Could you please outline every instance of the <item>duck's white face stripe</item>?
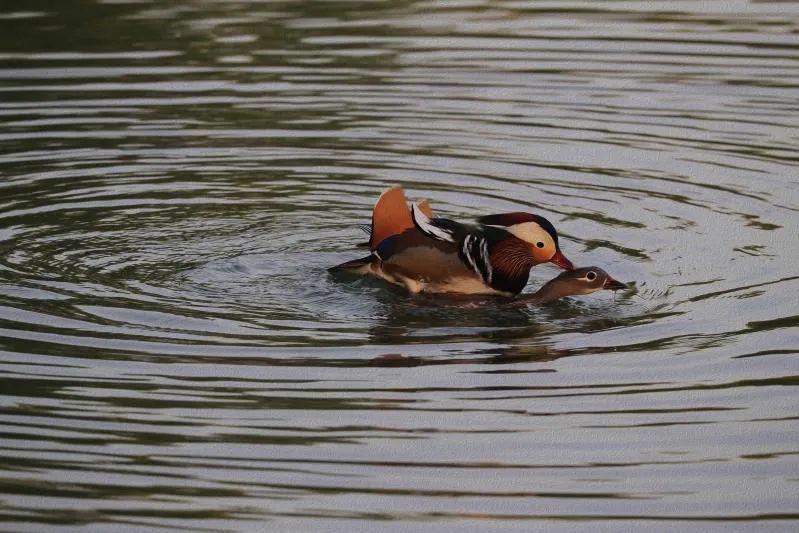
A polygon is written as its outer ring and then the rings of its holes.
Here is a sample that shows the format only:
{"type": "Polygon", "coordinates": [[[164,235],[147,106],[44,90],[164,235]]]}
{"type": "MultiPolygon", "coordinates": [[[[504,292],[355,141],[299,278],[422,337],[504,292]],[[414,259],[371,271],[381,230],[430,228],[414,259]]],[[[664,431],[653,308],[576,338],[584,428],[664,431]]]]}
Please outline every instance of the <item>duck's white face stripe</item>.
{"type": "Polygon", "coordinates": [[[442,241],[449,242],[454,242],[453,236],[451,231],[435,226],[430,219],[418,208],[416,204],[412,204],[412,216],[414,223],[420,231],[429,236],[442,241]]]}
{"type": "Polygon", "coordinates": [[[518,238],[528,243],[535,244],[538,242],[542,242],[554,245],[552,238],[540,225],[535,222],[525,222],[504,228],[518,238]]]}

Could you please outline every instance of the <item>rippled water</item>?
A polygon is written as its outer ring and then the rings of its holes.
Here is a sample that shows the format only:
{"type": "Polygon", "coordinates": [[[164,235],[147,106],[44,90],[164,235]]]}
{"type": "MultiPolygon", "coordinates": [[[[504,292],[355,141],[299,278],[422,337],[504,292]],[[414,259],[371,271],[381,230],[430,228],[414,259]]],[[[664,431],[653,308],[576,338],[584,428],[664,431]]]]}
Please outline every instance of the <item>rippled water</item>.
{"type": "MultiPolygon", "coordinates": [[[[133,530],[142,526],[217,530],[498,531],[517,529],[616,531],[633,527],[783,530],[795,528],[799,516],[797,400],[799,337],[799,162],[799,4],[788,2],[449,1],[335,2],[36,1],[0,5],[0,526],[10,530],[74,529],[133,530]],[[376,281],[332,279],[325,268],[355,256],[372,203],[383,188],[397,182],[453,219],[520,209],[547,215],[560,229],[564,253],[579,265],[598,264],[636,289],[569,299],[544,308],[511,308],[492,303],[467,306],[409,297],[376,281]]],[[[531,288],[557,273],[553,267],[535,268],[531,288]]]]}

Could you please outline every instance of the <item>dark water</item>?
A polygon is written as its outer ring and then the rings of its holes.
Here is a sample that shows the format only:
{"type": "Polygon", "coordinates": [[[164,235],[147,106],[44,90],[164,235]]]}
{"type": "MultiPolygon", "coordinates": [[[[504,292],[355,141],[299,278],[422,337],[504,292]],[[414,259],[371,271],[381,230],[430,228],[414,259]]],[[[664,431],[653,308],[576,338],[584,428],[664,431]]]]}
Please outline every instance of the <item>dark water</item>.
{"type": "MultiPolygon", "coordinates": [[[[799,515],[799,267],[799,4],[788,2],[488,2],[176,2],[52,1],[0,3],[0,527],[5,530],[140,530],[142,526],[206,530],[419,531],[698,529],[792,530],[799,515]],[[383,187],[397,183],[454,219],[519,208],[546,215],[560,228],[564,252],[579,265],[598,264],[636,289],[566,300],[542,309],[443,304],[404,295],[377,282],[331,280],[325,267],[355,256],[372,204],[383,187]]],[[[556,268],[535,268],[531,288],[556,274],[556,268]]]]}

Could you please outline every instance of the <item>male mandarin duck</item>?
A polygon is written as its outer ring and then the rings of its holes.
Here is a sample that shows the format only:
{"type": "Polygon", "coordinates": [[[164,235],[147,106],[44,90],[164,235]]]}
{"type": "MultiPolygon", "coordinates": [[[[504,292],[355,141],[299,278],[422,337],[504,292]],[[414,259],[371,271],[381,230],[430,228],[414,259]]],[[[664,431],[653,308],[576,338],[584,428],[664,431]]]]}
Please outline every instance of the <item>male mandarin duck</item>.
{"type": "Polygon", "coordinates": [[[409,208],[403,190],[398,186],[386,190],[379,198],[374,207],[369,242],[370,255],[332,267],[331,272],[342,271],[375,276],[404,287],[412,293],[420,292],[512,295],[520,293],[528,281],[530,269],[537,264],[551,262],[567,270],[574,270],[574,266],[560,251],[556,229],[542,216],[520,212],[485,216],[477,219],[477,224],[469,225],[442,218],[434,218],[426,201],[409,208]]]}

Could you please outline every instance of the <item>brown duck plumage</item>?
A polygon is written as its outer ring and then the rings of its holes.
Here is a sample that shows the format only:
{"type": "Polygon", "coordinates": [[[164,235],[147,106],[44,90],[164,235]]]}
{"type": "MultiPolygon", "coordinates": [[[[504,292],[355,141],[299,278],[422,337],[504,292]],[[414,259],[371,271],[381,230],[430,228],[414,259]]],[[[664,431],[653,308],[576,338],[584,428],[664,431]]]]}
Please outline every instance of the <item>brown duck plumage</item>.
{"type": "Polygon", "coordinates": [[[412,292],[438,292],[476,294],[518,294],[526,284],[530,269],[537,264],[550,261],[569,269],[574,268],[560,251],[554,227],[542,217],[526,213],[509,213],[487,217],[472,225],[461,224],[447,219],[435,218],[426,202],[409,209],[402,187],[392,187],[380,196],[373,211],[369,244],[370,256],[333,267],[330,271],[344,271],[375,276],[405,287],[412,292]]]}

